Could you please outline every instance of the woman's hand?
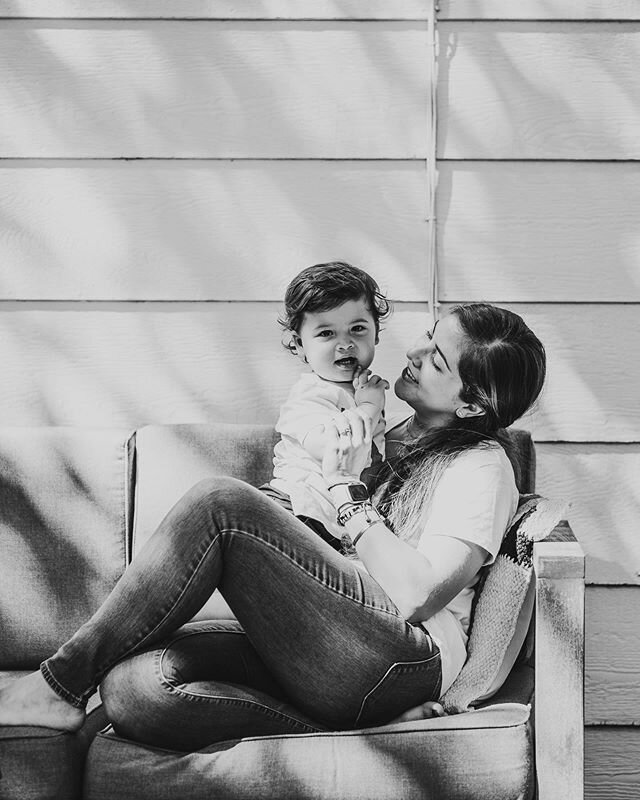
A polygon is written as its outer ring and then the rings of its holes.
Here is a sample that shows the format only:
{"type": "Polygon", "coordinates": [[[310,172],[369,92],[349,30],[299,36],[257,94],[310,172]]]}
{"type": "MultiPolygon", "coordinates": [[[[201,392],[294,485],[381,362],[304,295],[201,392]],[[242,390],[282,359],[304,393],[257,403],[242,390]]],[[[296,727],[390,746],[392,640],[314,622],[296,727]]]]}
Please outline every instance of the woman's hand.
{"type": "Polygon", "coordinates": [[[372,425],[370,417],[364,410],[356,408],[347,410],[338,415],[330,425],[325,427],[326,442],[322,464],[323,473],[328,485],[352,480],[358,481],[370,454],[372,439],[372,425]]]}

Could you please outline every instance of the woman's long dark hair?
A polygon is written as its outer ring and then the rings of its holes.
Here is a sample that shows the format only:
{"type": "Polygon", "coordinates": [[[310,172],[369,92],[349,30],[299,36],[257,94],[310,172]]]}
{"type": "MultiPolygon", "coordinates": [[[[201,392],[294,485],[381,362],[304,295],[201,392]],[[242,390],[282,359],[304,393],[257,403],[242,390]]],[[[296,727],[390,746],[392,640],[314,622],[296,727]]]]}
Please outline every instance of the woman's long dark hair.
{"type": "Polygon", "coordinates": [[[476,403],[483,411],[482,415],[462,418],[454,417],[449,427],[427,430],[405,447],[401,455],[387,471],[374,497],[375,504],[388,516],[393,528],[401,538],[411,540],[419,536],[431,496],[445,469],[462,453],[472,448],[494,446],[497,441],[510,455],[503,431],[532,407],[541,392],[546,372],[546,357],[543,345],[518,314],[484,303],[457,305],[451,311],[456,317],[465,338],[458,366],[462,383],[461,398],[464,403],[476,403]]]}

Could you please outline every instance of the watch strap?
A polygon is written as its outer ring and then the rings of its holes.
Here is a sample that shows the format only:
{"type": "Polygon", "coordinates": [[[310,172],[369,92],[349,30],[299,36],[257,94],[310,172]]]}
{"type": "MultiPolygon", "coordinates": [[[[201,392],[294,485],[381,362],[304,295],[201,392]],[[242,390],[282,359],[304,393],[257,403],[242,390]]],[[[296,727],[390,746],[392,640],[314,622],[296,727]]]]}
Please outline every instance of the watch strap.
{"type": "Polygon", "coordinates": [[[339,510],[345,505],[366,502],[370,502],[369,492],[366,484],[360,481],[349,481],[349,482],[333,484],[329,488],[329,493],[335,507],[339,510]]]}

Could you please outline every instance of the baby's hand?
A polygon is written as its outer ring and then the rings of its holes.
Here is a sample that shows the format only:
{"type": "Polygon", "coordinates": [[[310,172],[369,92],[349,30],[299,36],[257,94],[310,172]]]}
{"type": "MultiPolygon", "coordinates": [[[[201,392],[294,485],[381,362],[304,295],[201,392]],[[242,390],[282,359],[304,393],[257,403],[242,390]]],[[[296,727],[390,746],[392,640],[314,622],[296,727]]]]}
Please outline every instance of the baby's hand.
{"type": "Polygon", "coordinates": [[[436,717],[441,717],[447,715],[443,707],[438,701],[428,701],[423,704],[414,708],[410,709],[392,721],[392,723],[421,720],[436,717]]]}
{"type": "Polygon", "coordinates": [[[389,383],[378,375],[372,374],[370,370],[366,369],[361,371],[353,378],[353,384],[355,391],[354,397],[357,406],[371,406],[371,419],[383,410],[385,403],[385,392],[389,387],[389,383]]]}

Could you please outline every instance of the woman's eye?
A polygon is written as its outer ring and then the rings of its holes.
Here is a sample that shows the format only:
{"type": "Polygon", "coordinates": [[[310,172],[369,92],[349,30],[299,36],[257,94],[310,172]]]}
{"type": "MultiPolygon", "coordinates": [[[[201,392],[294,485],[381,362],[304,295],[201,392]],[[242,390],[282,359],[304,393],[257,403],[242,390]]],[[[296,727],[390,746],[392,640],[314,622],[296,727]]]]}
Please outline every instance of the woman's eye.
{"type": "Polygon", "coordinates": [[[436,371],[440,372],[442,371],[440,367],[437,364],[435,358],[435,353],[433,353],[431,357],[431,361],[436,371]]]}
{"type": "Polygon", "coordinates": [[[332,334],[330,330],[324,330],[317,333],[318,337],[324,337],[322,338],[330,337],[332,334]]]}
{"type": "Polygon", "coordinates": [[[360,333],[366,331],[366,330],[365,326],[361,325],[357,325],[352,328],[352,332],[355,333],[360,333]]]}

